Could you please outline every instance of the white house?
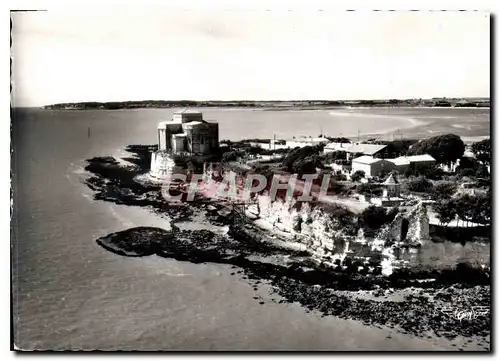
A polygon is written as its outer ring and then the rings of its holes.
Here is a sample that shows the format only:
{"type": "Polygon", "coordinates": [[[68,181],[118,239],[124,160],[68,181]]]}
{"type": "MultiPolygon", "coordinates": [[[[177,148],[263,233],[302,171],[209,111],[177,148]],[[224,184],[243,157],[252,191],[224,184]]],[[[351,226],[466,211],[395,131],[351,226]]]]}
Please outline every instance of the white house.
{"type": "Polygon", "coordinates": [[[383,158],[386,155],[387,145],[356,143],[345,143],[331,142],[326,145],[324,149],[324,154],[336,151],[345,151],[347,154],[347,159],[351,159],[358,155],[364,155],[383,158]]]}
{"type": "Polygon", "coordinates": [[[344,160],[336,160],[336,161],[330,164],[330,169],[331,167],[335,175],[336,174],[340,174],[349,175],[351,172],[352,166],[351,162],[344,160]]]}
{"type": "Polygon", "coordinates": [[[322,137],[298,137],[290,140],[286,140],[286,147],[288,148],[292,148],[309,146],[313,146],[321,144],[325,144],[329,142],[329,139],[322,137]]]}
{"type": "Polygon", "coordinates": [[[381,175],[384,172],[389,172],[393,170],[395,166],[394,163],[384,159],[375,158],[371,156],[362,156],[352,160],[352,173],[353,173],[359,170],[364,172],[366,178],[369,178],[381,175]]]}
{"type": "Polygon", "coordinates": [[[436,160],[428,154],[423,155],[407,156],[402,156],[397,158],[391,159],[386,159],[394,164],[394,170],[397,170],[399,172],[403,172],[407,169],[411,167],[418,168],[427,167],[436,164],[436,160]]]}

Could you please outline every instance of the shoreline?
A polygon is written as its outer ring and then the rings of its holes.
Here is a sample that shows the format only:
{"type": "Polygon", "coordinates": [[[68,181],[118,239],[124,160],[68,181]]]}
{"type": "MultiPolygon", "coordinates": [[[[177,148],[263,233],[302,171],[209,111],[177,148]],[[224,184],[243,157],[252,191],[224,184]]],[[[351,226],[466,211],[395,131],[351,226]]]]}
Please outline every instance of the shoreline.
{"type": "MultiPolygon", "coordinates": [[[[467,326],[457,320],[441,318],[437,323],[429,316],[435,313],[436,304],[419,297],[421,291],[430,296],[442,293],[448,294],[457,292],[470,302],[478,302],[474,292],[479,292],[483,304],[489,304],[489,282],[480,275],[463,277],[464,270],[439,273],[413,273],[409,271],[399,271],[388,277],[358,273],[359,263],[353,262],[346,268],[332,268],[315,256],[295,242],[290,250],[288,243],[273,242],[273,235],[263,230],[245,226],[233,226],[231,220],[234,215],[221,215],[219,207],[204,205],[199,206],[182,204],[174,209],[160,198],[154,197],[154,191],[141,188],[133,189],[126,179],[136,177],[138,170],[123,174],[120,179],[126,181],[116,184],[109,167],[115,163],[106,158],[103,163],[109,169],[103,174],[99,175],[99,166],[85,169],[90,172],[88,179],[92,179],[94,199],[130,206],[147,207],[153,212],[152,217],[169,214],[173,231],[148,227],[136,227],[113,233],[96,240],[104,249],[125,256],[146,256],[156,254],[161,257],[172,258],[181,262],[223,264],[240,268],[250,283],[257,289],[262,282],[270,282],[272,293],[282,297],[281,303],[297,302],[310,311],[318,311],[320,315],[359,320],[371,327],[387,326],[395,330],[402,326],[403,332],[420,337],[430,329],[446,338],[452,339],[460,335],[468,338],[475,334],[484,338],[489,337],[487,319],[481,319],[481,328],[476,324],[467,326]],[[359,295],[367,292],[388,294],[406,292],[410,287],[417,288],[417,298],[410,297],[402,303],[390,299],[382,305],[377,299],[359,301],[359,295]],[[408,322],[407,312],[417,313],[420,322],[408,322]],[[374,314],[382,314],[391,313],[390,320],[374,319],[374,314]],[[226,231],[216,232],[208,227],[228,227],[226,231]],[[436,278],[431,283],[421,281],[430,278],[436,278]],[[117,187],[129,189],[124,194],[117,187]],[[473,284],[467,285],[466,279],[472,280],[473,284]]],[[[116,161],[117,172],[123,172],[121,163],[116,161]]]]}
{"type": "MultiPolygon", "coordinates": [[[[416,128],[422,126],[422,127],[432,123],[431,122],[415,118],[416,117],[408,117],[396,115],[387,116],[382,114],[377,114],[357,112],[353,112],[343,113],[333,112],[329,112],[329,115],[334,116],[343,117],[347,118],[353,116],[371,118],[380,118],[384,120],[393,119],[391,120],[399,119],[400,121],[410,123],[406,126],[402,126],[400,125],[392,127],[387,128],[381,131],[374,133],[368,133],[363,135],[363,138],[368,138],[376,136],[383,136],[388,135],[396,131],[401,130],[407,130],[416,128]]],[[[346,133],[345,137],[355,138],[358,134],[352,133],[352,134],[346,133]]]]}
{"type": "MultiPolygon", "coordinates": [[[[186,106],[189,108],[196,109],[200,108],[207,109],[232,110],[265,111],[304,111],[327,110],[331,110],[374,109],[455,109],[463,109],[468,110],[477,109],[484,110],[488,109],[491,110],[491,107],[463,107],[457,106],[453,107],[408,105],[392,106],[387,106],[383,105],[377,106],[348,106],[344,105],[334,106],[327,105],[323,106],[264,106],[237,106],[203,105],[201,106],[186,106]]],[[[185,106],[159,107],[133,107],[129,108],[125,107],[119,108],[103,108],[66,107],[52,107],[43,106],[39,107],[15,107],[15,109],[29,109],[52,110],[102,110],[106,111],[115,110],[137,110],[152,109],[156,110],[161,109],[168,110],[172,110],[185,108],[185,106]]]]}

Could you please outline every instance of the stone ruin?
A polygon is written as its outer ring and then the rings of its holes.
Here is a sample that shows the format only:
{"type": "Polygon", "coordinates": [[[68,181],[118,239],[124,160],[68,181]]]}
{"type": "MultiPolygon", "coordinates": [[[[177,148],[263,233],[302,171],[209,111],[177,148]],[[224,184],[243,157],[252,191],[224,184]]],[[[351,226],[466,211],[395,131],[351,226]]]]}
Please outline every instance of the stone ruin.
{"type": "Polygon", "coordinates": [[[429,241],[430,241],[429,226],[429,219],[426,206],[422,203],[420,203],[408,213],[398,213],[392,222],[381,231],[378,238],[386,239],[413,245],[419,244],[421,245],[429,241]]]}

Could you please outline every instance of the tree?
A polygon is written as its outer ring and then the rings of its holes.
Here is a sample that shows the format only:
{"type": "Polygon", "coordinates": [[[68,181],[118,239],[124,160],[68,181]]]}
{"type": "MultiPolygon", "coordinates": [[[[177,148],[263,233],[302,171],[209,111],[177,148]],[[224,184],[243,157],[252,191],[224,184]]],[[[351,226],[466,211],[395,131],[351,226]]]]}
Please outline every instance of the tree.
{"type": "Polygon", "coordinates": [[[327,137],[331,142],[342,143],[350,143],[350,140],[348,138],[342,137],[327,137]]]}
{"type": "Polygon", "coordinates": [[[356,191],[360,194],[367,196],[374,197],[378,197],[382,196],[383,192],[383,188],[378,184],[368,183],[363,183],[356,186],[356,191]]]}
{"type": "Polygon", "coordinates": [[[434,208],[437,214],[439,220],[442,225],[446,225],[456,218],[457,213],[456,212],[456,207],[457,205],[455,200],[451,199],[444,199],[436,204],[434,208]]]}
{"type": "Polygon", "coordinates": [[[247,149],[246,148],[246,152],[252,155],[256,155],[261,154],[265,152],[265,150],[257,146],[252,146],[247,149]]]}
{"type": "Polygon", "coordinates": [[[489,178],[490,176],[490,172],[489,172],[487,167],[485,164],[481,164],[476,170],[475,172],[475,176],[478,178],[489,178]]]}
{"type": "Polygon", "coordinates": [[[455,200],[456,204],[456,213],[459,219],[467,223],[473,219],[475,213],[476,201],[475,197],[466,194],[455,200]]]}
{"type": "Polygon", "coordinates": [[[418,192],[428,192],[432,191],[433,187],[432,183],[424,177],[422,176],[408,182],[406,186],[409,191],[418,192]]]}
{"type": "Polygon", "coordinates": [[[413,166],[415,165],[408,167],[404,172],[404,176],[408,178],[412,176],[423,176],[429,179],[436,180],[441,180],[444,173],[442,169],[435,165],[421,166],[413,166]]]}
{"type": "Polygon", "coordinates": [[[476,198],[476,203],[472,213],[471,221],[476,223],[483,224],[490,224],[492,211],[491,206],[491,200],[492,200],[490,191],[484,195],[481,195],[476,198]]]}
{"type": "Polygon", "coordinates": [[[472,144],[471,149],[476,159],[484,164],[489,165],[491,164],[491,142],[489,138],[472,144]]]}
{"type": "Polygon", "coordinates": [[[231,152],[226,152],[222,154],[222,160],[223,162],[227,162],[236,161],[238,157],[239,155],[240,157],[240,153],[236,151],[229,151],[231,152]]]}
{"type": "Polygon", "coordinates": [[[457,214],[459,218],[467,222],[473,222],[481,224],[489,224],[491,217],[491,196],[485,195],[476,196],[464,195],[457,200],[457,214]]]}
{"type": "Polygon", "coordinates": [[[464,157],[460,160],[460,164],[456,169],[458,173],[462,176],[482,178],[489,178],[490,174],[487,167],[488,164],[487,161],[480,161],[477,159],[473,159],[464,157]]]}
{"type": "Polygon", "coordinates": [[[329,152],[324,155],[323,157],[325,162],[332,162],[336,160],[346,160],[347,158],[347,153],[344,151],[332,151],[334,152],[329,152]]]}
{"type": "Polygon", "coordinates": [[[442,182],[437,184],[434,188],[434,192],[435,198],[444,200],[449,198],[456,192],[457,188],[457,184],[453,182],[442,182]]]}
{"type": "Polygon", "coordinates": [[[374,229],[378,229],[385,224],[390,222],[394,219],[395,215],[391,210],[389,215],[384,208],[376,206],[375,205],[371,205],[362,212],[360,216],[360,220],[362,224],[365,228],[374,229]]]}
{"type": "Polygon", "coordinates": [[[408,155],[413,155],[430,154],[439,164],[450,164],[463,156],[465,149],[465,145],[459,136],[452,134],[443,135],[432,137],[415,143],[408,151],[408,155]]]}
{"type": "Polygon", "coordinates": [[[356,170],[351,176],[351,180],[354,182],[358,182],[365,177],[365,172],[361,170],[356,170]]]}
{"type": "Polygon", "coordinates": [[[305,174],[311,173],[315,173],[316,172],[316,168],[321,165],[321,163],[316,155],[315,155],[304,158],[300,158],[295,161],[294,162],[289,170],[300,175],[305,174]]]}
{"type": "MultiPolygon", "coordinates": [[[[295,148],[289,151],[283,160],[282,165],[289,171],[295,171],[294,168],[302,168],[305,163],[315,163],[315,165],[320,164],[318,155],[323,149],[324,145],[320,146],[308,146],[300,148],[295,148]],[[312,156],[317,156],[313,159],[312,156]]],[[[311,168],[309,164],[309,168],[311,168]]]]}

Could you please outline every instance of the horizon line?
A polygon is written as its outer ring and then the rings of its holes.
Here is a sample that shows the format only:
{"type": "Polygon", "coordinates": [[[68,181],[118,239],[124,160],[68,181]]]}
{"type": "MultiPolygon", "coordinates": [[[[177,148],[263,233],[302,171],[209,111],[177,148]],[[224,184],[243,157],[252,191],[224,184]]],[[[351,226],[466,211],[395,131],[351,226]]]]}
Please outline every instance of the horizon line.
{"type": "MultiPolygon", "coordinates": [[[[478,96],[456,97],[448,97],[445,96],[441,97],[430,97],[420,98],[416,97],[408,98],[370,98],[362,99],[364,98],[356,99],[274,99],[270,100],[260,99],[224,99],[165,99],[152,99],[118,100],[101,101],[93,100],[71,101],[66,101],[40,105],[41,106],[77,103],[114,103],[137,102],[217,102],[352,102],[375,101],[389,101],[394,100],[398,101],[421,100],[466,100],[470,99],[485,100],[491,100],[491,96],[478,96]]],[[[24,106],[27,107],[39,107],[37,106],[24,106]]]]}

